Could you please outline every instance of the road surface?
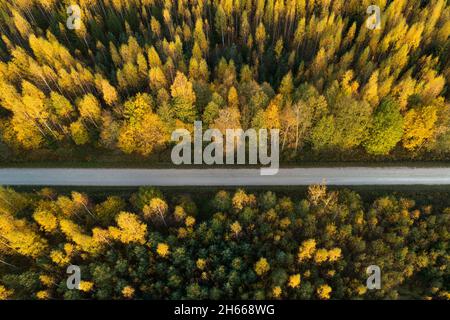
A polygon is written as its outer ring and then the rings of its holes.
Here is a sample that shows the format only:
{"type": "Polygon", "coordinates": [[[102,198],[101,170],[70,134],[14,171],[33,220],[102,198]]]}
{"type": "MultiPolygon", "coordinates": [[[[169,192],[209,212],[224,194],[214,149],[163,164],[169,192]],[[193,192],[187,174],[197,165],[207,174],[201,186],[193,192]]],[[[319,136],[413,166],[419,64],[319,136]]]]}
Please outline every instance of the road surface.
{"type": "Polygon", "coordinates": [[[63,169],[44,169],[38,168],[28,169],[16,169],[8,168],[0,169],[0,185],[8,186],[27,185],[53,186],[197,186],[295,186],[315,184],[325,182],[329,185],[450,185],[450,168],[439,167],[427,168],[399,167],[344,167],[340,168],[282,168],[276,176],[260,176],[260,169],[63,169]]]}

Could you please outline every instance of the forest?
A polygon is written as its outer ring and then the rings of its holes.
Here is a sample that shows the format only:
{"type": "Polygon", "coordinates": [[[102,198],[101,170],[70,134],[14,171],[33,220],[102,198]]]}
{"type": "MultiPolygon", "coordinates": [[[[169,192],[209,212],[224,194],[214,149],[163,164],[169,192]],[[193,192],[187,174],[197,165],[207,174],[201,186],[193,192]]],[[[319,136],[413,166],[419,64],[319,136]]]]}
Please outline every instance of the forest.
{"type": "Polygon", "coordinates": [[[222,130],[226,128],[277,128],[281,130],[280,143],[283,161],[295,161],[308,157],[312,159],[406,159],[444,160],[449,158],[450,148],[450,40],[450,6],[446,0],[421,1],[417,0],[167,0],[0,0],[0,148],[2,161],[38,159],[56,160],[77,157],[87,150],[90,155],[82,160],[105,154],[142,159],[161,154],[171,146],[170,133],[176,128],[191,128],[195,120],[202,120],[205,126],[222,130]],[[368,5],[378,5],[381,10],[381,28],[372,30],[366,27],[368,5]],[[67,26],[67,9],[74,2],[81,7],[80,27],[71,31],[67,26]]]}
{"type": "Polygon", "coordinates": [[[208,197],[190,192],[169,192],[147,187],[125,194],[90,195],[79,191],[59,191],[48,188],[18,192],[10,188],[0,187],[0,299],[379,299],[450,299],[450,206],[444,193],[431,204],[429,197],[415,199],[387,192],[370,199],[348,189],[330,190],[324,185],[314,185],[303,191],[292,191],[291,195],[272,191],[220,190],[208,197]],[[366,267],[377,264],[381,271],[381,290],[368,290],[366,284],[366,267]],[[66,285],[68,265],[80,266],[81,272],[79,290],[69,290],[66,285]]]}

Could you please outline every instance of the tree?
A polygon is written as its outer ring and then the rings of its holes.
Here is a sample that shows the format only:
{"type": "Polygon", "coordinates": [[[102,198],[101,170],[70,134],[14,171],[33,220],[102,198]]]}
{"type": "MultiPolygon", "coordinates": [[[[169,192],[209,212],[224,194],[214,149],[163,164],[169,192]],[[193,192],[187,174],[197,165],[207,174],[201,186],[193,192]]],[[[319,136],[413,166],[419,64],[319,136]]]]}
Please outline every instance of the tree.
{"type": "Polygon", "coordinates": [[[362,93],[364,100],[368,102],[372,107],[373,108],[377,106],[379,102],[378,91],[378,78],[379,74],[378,70],[377,70],[372,73],[372,74],[369,79],[369,80],[362,90],[362,93]]]}
{"type": "Polygon", "coordinates": [[[5,287],[2,285],[0,285],[0,300],[6,300],[13,296],[14,292],[13,290],[9,290],[5,287]]]}
{"type": "Polygon", "coordinates": [[[133,297],[135,293],[135,289],[134,288],[130,286],[127,286],[122,289],[122,294],[125,298],[129,299],[133,298],[133,297]]]}
{"type": "Polygon", "coordinates": [[[146,240],[145,239],[147,232],[147,226],[143,223],[140,222],[138,216],[134,214],[128,212],[122,211],[117,215],[116,220],[118,227],[109,227],[109,231],[111,235],[114,239],[120,240],[121,242],[126,244],[131,243],[135,243],[144,244],[146,240]]]}
{"type": "Polygon", "coordinates": [[[261,276],[265,274],[270,270],[270,266],[266,259],[264,258],[260,258],[256,263],[254,269],[257,275],[261,276]]]}
{"type": "Polygon", "coordinates": [[[168,82],[164,73],[160,66],[156,67],[151,67],[149,73],[150,87],[156,92],[161,89],[167,87],[168,82]]]}
{"type": "MultiPolygon", "coordinates": [[[[368,202],[351,190],[328,192],[325,185],[309,187],[307,199],[282,197],[277,201],[277,194],[268,191],[254,197],[242,191],[236,191],[235,201],[242,202],[238,211],[231,207],[229,195],[222,190],[215,197],[222,210],[197,222],[193,215],[193,203],[185,195],[173,194],[174,212],[171,228],[154,227],[147,233],[148,225],[135,214],[118,210],[126,205],[122,199],[114,195],[100,203],[84,194],[73,192],[70,198],[56,195],[54,191],[18,193],[11,189],[0,189],[2,204],[0,212],[0,267],[3,271],[0,288],[2,298],[76,298],[143,298],[150,294],[154,297],[167,298],[208,297],[217,299],[255,297],[321,299],[368,299],[399,298],[398,290],[414,277],[416,284],[414,296],[442,299],[448,296],[445,267],[447,262],[445,246],[450,213],[450,209],[434,210],[424,198],[409,199],[390,194],[368,202]],[[58,277],[59,272],[65,273],[66,267],[80,259],[85,262],[81,290],[75,295],[57,289],[59,285],[65,285],[66,277],[58,277]],[[383,266],[383,289],[370,292],[360,280],[368,262],[383,266]],[[210,284],[223,283],[223,289],[211,289],[210,284]],[[184,282],[194,284],[185,290],[178,289],[184,282]],[[91,209],[95,220],[85,218],[91,209]],[[293,244],[300,242],[297,253],[293,244]],[[383,234],[372,238],[381,229],[383,234]],[[113,217],[118,225],[113,226],[113,217]]],[[[163,199],[164,195],[156,189],[147,187],[139,190],[130,200],[136,207],[137,203],[148,204],[153,199],[163,199]]],[[[206,205],[201,207],[214,212],[217,208],[206,205]]],[[[197,204],[202,205],[203,198],[196,198],[197,204]]]]}
{"type": "Polygon", "coordinates": [[[402,137],[403,133],[403,126],[404,120],[399,111],[399,107],[397,103],[390,99],[383,101],[376,111],[374,116],[372,125],[369,131],[369,135],[367,139],[364,143],[367,152],[377,155],[388,154],[396,145],[402,137]]]}
{"type": "Polygon", "coordinates": [[[233,235],[238,236],[242,230],[242,228],[239,222],[237,221],[235,221],[231,226],[231,231],[235,234],[233,235]]]}
{"type": "Polygon", "coordinates": [[[108,198],[103,202],[95,206],[93,211],[96,218],[98,220],[102,223],[102,225],[106,227],[114,221],[116,216],[125,209],[126,205],[124,201],[120,197],[116,196],[108,196],[108,198]]]}
{"type": "Polygon", "coordinates": [[[313,150],[318,151],[331,150],[336,144],[335,123],[335,119],[333,115],[323,116],[319,121],[312,131],[311,136],[311,141],[313,148],[313,150]]]}
{"type": "Polygon", "coordinates": [[[216,210],[223,211],[228,211],[231,207],[231,199],[229,193],[226,191],[222,190],[218,192],[217,192],[212,201],[212,204],[216,210]]]}
{"type": "Polygon", "coordinates": [[[138,93],[137,95],[130,99],[126,101],[123,107],[123,116],[130,124],[134,124],[142,120],[145,115],[152,112],[153,106],[153,100],[151,96],[145,93],[138,93]]]}
{"type": "Polygon", "coordinates": [[[255,33],[255,38],[258,45],[258,50],[260,55],[262,55],[263,52],[265,47],[266,35],[266,31],[264,26],[263,23],[259,23],[255,33]]]}
{"type": "Polygon", "coordinates": [[[90,139],[89,133],[84,125],[81,121],[78,121],[71,123],[70,128],[71,135],[76,145],[84,145],[88,143],[89,143],[90,139]]]}
{"type": "Polygon", "coordinates": [[[337,98],[333,108],[333,112],[335,117],[335,126],[334,137],[336,146],[341,150],[346,150],[354,148],[360,145],[366,137],[366,132],[369,127],[372,113],[370,105],[364,102],[359,102],[347,96],[342,96],[337,98]]]}
{"type": "Polygon", "coordinates": [[[198,18],[195,23],[194,36],[195,43],[197,43],[202,51],[203,55],[206,55],[208,52],[208,47],[209,45],[206,37],[204,31],[204,26],[202,18],[198,18]]]}
{"type": "Polygon", "coordinates": [[[309,239],[304,241],[303,241],[299,249],[298,255],[298,259],[300,262],[308,259],[312,258],[316,250],[316,241],[313,239],[309,239]]]}
{"type": "Polygon", "coordinates": [[[33,258],[37,258],[45,252],[47,248],[47,241],[36,232],[33,229],[25,220],[16,219],[9,214],[5,213],[0,213],[0,231],[1,235],[0,242],[0,249],[5,246],[9,253],[10,254],[19,253],[19,254],[33,258]]]}
{"type": "Polygon", "coordinates": [[[52,111],[57,115],[62,118],[68,118],[73,114],[74,110],[74,108],[68,99],[67,99],[63,96],[55,92],[51,92],[50,96],[52,111]]]}
{"type": "Polygon", "coordinates": [[[217,104],[213,101],[212,101],[207,104],[202,116],[202,120],[205,125],[209,127],[211,125],[212,125],[219,115],[220,109],[219,105],[217,104]]]}
{"type": "Polygon", "coordinates": [[[434,137],[436,128],[435,124],[437,120],[437,109],[433,106],[429,106],[419,109],[411,109],[405,114],[404,121],[404,133],[402,138],[402,142],[404,147],[409,150],[416,149],[420,147],[428,140],[434,137]]]}
{"type": "Polygon", "coordinates": [[[227,27],[227,21],[225,12],[221,4],[218,5],[215,17],[215,24],[216,30],[219,34],[221,37],[223,47],[225,44],[225,31],[227,27]]]}
{"type": "Polygon", "coordinates": [[[240,189],[238,190],[237,190],[232,199],[232,206],[234,210],[239,211],[243,210],[245,207],[250,206],[250,207],[255,205],[256,203],[256,199],[254,195],[252,194],[247,194],[244,190],[240,189]]]}
{"type": "Polygon", "coordinates": [[[228,106],[231,108],[238,108],[239,106],[239,100],[238,93],[235,87],[233,86],[229,89],[228,94],[228,106]]]}
{"type": "Polygon", "coordinates": [[[152,198],[148,204],[144,206],[143,210],[144,216],[145,218],[150,219],[156,216],[161,219],[164,224],[167,225],[166,222],[165,217],[167,214],[168,210],[168,206],[166,202],[162,199],[158,198],[152,198]]]}
{"type": "Polygon", "coordinates": [[[103,79],[101,80],[100,81],[100,87],[103,97],[104,101],[110,106],[114,105],[118,102],[119,98],[117,91],[107,80],[103,79]]]}
{"type": "Polygon", "coordinates": [[[296,275],[291,275],[289,278],[288,286],[292,288],[296,288],[300,285],[301,279],[300,274],[294,274],[296,275]]]}
{"type": "Polygon", "coordinates": [[[124,153],[131,153],[135,152],[146,156],[150,154],[155,150],[163,146],[168,140],[167,127],[161,120],[157,114],[149,113],[143,116],[142,120],[137,123],[125,123],[119,131],[118,141],[117,145],[124,153]]]}
{"type": "Polygon", "coordinates": [[[33,215],[34,220],[40,225],[41,229],[45,231],[46,232],[51,232],[49,233],[56,231],[58,226],[58,222],[57,218],[52,212],[45,210],[37,210],[33,215]]]}
{"type": "Polygon", "coordinates": [[[168,245],[165,243],[158,243],[156,251],[157,251],[158,255],[164,258],[167,258],[170,252],[170,250],[169,245],[168,245]]]}
{"type": "Polygon", "coordinates": [[[331,287],[325,284],[320,286],[317,289],[317,294],[320,299],[325,300],[330,299],[331,295],[332,289],[331,287]]]}
{"type": "Polygon", "coordinates": [[[115,149],[117,142],[118,137],[120,128],[120,123],[114,119],[114,117],[111,112],[105,111],[107,112],[103,112],[101,122],[100,141],[99,141],[102,146],[109,149],[115,149]]]}
{"type": "Polygon", "coordinates": [[[100,104],[95,96],[91,94],[86,94],[78,103],[78,108],[80,115],[81,119],[89,121],[97,127],[98,127],[97,123],[100,121],[101,115],[101,109],[100,104]]]}

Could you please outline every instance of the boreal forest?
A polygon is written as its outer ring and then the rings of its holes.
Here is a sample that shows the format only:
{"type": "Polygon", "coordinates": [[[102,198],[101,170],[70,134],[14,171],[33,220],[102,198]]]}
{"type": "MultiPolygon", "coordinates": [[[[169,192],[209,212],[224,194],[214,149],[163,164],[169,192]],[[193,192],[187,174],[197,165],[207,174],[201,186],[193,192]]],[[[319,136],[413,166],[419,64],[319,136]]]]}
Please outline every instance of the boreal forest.
{"type": "Polygon", "coordinates": [[[283,161],[296,161],[304,159],[379,160],[446,160],[450,151],[450,53],[450,6],[446,0],[372,0],[88,0],[66,1],[46,0],[0,0],[0,147],[2,160],[57,160],[80,157],[87,161],[100,155],[114,155],[115,159],[130,157],[141,159],[157,155],[153,160],[158,162],[171,145],[170,134],[175,128],[191,128],[195,120],[201,120],[207,128],[277,128],[281,130],[280,143],[283,161]],[[367,27],[369,5],[380,6],[381,27],[373,29],[367,27]],[[78,28],[67,28],[71,17],[66,10],[73,2],[80,7],[78,28]]]}
{"type": "MultiPolygon", "coordinates": [[[[150,187],[131,180],[132,187],[101,187],[103,180],[86,187],[66,179],[64,186],[33,184],[33,174],[42,175],[42,166],[51,167],[94,167],[132,168],[146,166],[175,168],[169,154],[175,144],[170,135],[177,129],[193,130],[194,121],[202,121],[204,129],[278,129],[281,166],[303,166],[312,162],[322,169],[329,160],[336,171],[352,162],[383,167],[388,162],[438,165],[450,160],[450,2],[443,0],[0,0],[0,167],[18,166],[22,169],[3,169],[0,184],[0,300],[121,299],[405,299],[450,300],[450,207],[448,183],[448,168],[441,167],[442,176],[429,178],[437,185],[371,189],[366,180],[357,188],[317,184],[307,187],[290,186],[194,187],[150,187]],[[368,267],[381,268],[381,287],[374,290],[368,286],[368,267]],[[81,281],[75,291],[68,286],[68,266],[79,266],[81,281]],[[29,185],[14,186],[8,183],[18,171],[29,185]],[[33,171],[21,170],[39,163],[33,171]],[[379,16],[368,8],[379,8],[379,16]]],[[[410,177],[397,174],[391,181],[407,185],[410,177]]],[[[382,185],[378,176],[371,179],[382,185]]]]}

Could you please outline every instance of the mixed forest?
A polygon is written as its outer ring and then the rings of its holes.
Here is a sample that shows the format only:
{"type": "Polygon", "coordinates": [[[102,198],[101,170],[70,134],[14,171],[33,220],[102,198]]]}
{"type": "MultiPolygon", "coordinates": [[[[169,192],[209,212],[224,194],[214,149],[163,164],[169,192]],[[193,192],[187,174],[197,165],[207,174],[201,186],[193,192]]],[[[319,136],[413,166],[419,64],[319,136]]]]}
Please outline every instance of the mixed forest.
{"type": "Polygon", "coordinates": [[[30,192],[18,192],[9,188],[0,188],[0,299],[301,299],[450,299],[450,208],[446,201],[437,201],[438,205],[430,205],[427,199],[415,200],[396,194],[379,195],[369,200],[350,190],[333,191],[319,185],[290,195],[266,191],[252,193],[242,189],[222,191],[200,200],[191,194],[170,192],[144,187],[129,195],[90,196],[81,192],[60,192],[47,188],[30,192]],[[366,267],[377,264],[381,270],[381,290],[369,290],[366,286],[366,267]],[[69,276],[66,272],[70,264],[81,267],[81,282],[78,290],[69,290],[66,283],[69,276]]]}
{"type": "Polygon", "coordinates": [[[192,128],[193,120],[201,120],[207,128],[280,128],[280,141],[284,160],[295,160],[307,155],[320,160],[326,154],[350,158],[356,154],[362,159],[447,159],[450,151],[450,108],[449,104],[450,62],[450,6],[446,0],[369,0],[88,0],[66,1],[46,0],[0,0],[0,146],[3,160],[38,159],[58,159],[78,154],[79,149],[101,154],[131,155],[142,158],[161,153],[170,147],[170,133],[176,128],[192,128]],[[381,10],[381,27],[373,30],[366,27],[368,5],[378,5],[381,10]],[[78,29],[69,29],[67,7],[76,3],[81,9],[78,29]]]}

